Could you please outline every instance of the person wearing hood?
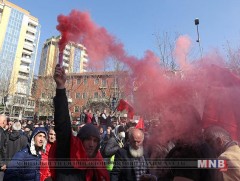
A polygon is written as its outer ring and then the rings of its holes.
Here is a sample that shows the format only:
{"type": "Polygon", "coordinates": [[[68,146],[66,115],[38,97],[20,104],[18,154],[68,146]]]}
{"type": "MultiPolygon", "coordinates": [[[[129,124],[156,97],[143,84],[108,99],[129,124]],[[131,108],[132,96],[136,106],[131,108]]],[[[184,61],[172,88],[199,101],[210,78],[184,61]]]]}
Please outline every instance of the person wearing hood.
{"type": "Polygon", "coordinates": [[[15,154],[17,152],[21,150],[27,146],[28,142],[28,138],[23,134],[21,130],[21,126],[20,122],[16,122],[12,124],[12,132],[9,133],[7,137],[8,137],[7,142],[7,152],[6,150],[7,158],[7,162],[9,162],[15,154]]]}
{"type": "Polygon", "coordinates": [[[40,181],[40,167],[41,155],[45,150],[45,149],[47,142],[47,133],[46,129],[42,127],[35,128],[30,138],[30,143],[23,149],[15,154],[12,159],[9,163],[5,172],[4,177],[4,181],[11,181],[15,180],[20,181],[40,181]]]}
{"type": "Polygon", "coordinates": [[[99,151],[100,141],[99,131],[95,126],[91,124],[87,124],[82,127],[79,131],[76,137],[72,135],[70,118],[65,86],[66,78],[65,69],[57,65],[55,69],[54,77],[56,84],[56,95],[54,98],[54,103],[55,111],[54,115],[56,138],[56,143],[52,147],[53,150],[51,151],[55,157],[56,164],[56,168],[54,170],[55,176],[54,180],[59,181],[69,181],[67,180],[76,181],[82,180],[87,181],[109,181],[110,179],[109,175],[103,163],[103,159],[99,151]],[[95,164],[88,165],[90,162],[95,164]],[[60,163],[64,163],[64,165],[59,165],[60,163]]]}

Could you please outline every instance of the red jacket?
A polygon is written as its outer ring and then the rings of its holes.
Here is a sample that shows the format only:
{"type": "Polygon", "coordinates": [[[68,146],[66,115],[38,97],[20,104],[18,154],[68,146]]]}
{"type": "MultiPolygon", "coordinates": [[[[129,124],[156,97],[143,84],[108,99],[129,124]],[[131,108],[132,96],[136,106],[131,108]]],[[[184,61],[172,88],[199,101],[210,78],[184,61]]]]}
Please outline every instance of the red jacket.
{"type": "MultiPolygon", "coordinates": [[[[82,142],[79,138],[72,135],[71,138],[70,159],[73,167],[80,170],[86,170],[86,181],[92,181],[92,177],[94,173],[97,177],[97,180],[100,181],[104,180],[105,181],[110,181],[110,179],[108,171],[106,170],[106,166],[104,165],[104,161],[100,152],[99,150],[94,158],[91,158],[91,159],[87,157],[86,152],[83,146],[82,142]]],[[[49,155],[49,158],[51,158],[51,160],[54,160],[56,149],[56,143],[57,145],[56,141],[51,148],[49,155]]],[[[55,170],[51,168],[51,174],[54,179],[55,176],[55,170]]]]}
{"type": "Polygon", "coordinates": [[[46,178],[51,177],[51,174],[48,161],[49,155],[49,151],[52,145],[51,143],[47,143],[46,148],[46,149],[45,153],[42,153],[40,172],[40,181],[44,181],[46,178]]]}

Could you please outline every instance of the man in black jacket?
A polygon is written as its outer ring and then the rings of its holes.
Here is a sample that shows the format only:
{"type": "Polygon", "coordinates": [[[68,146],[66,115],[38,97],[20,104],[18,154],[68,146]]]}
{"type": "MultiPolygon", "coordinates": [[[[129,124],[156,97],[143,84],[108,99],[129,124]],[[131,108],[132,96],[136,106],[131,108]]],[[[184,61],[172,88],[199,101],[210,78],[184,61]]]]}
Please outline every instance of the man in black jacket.
{"type": "Polygon", "coordinates": [[[129,130],[129,145],[125,147],[120,149],[115,153],[115,157],[114,166],[111,175],[111,181],[139,181],[141,176],[144,176],[147,172],[146,164],[144,155],[143,146],[144,134],[141,130],[134,128],[133,128],[129,130]]]}
{"type": "Polygon", "coordinates": [[[12,133],[11,131],[8,135],[7,144],[7,150],[6,155],[8,160],[6,161],[9,162],[16,152],[17,152],[26,147],[28,143],[28,139],[23,133],[21,130],[21,126],[20,122],[14,122],[12,126],[12,133]]]}
{"type": "Polygon", "coordinates": [[[0,173],[0,181],[2,181],[4,176],[4,172],[6,168],[6,162],[5,164],[6,156],[6,151],[7,137],[4,130],[7,124],[7,117],[4,115],[0,115],[0,164],[1,168],[0,173]]]}
{"type": "Polygon", "coordinates": [[[92,181],[109,181],[109,176],[107,171],[105,167],[99,167],[92,164],[90,168],[87,164],[87,166],[78,165],[77,162],[81,163],[84,160],[90,160],[94,159],[97,161],[104,161],[99,151],[100,140],[99,133],[96,127],[91,124],[87,124],[81,128],[76,138],[73,136],[71,130],[71,124],[70,119],[67,99],[65,86],[66,78],[65,70],[58,65],[57,65],[55,69],[54,79],[57,84],[56,95],[54,99],[54,104],[55,110],[54,117],[56,137],[56,155],[55,155],[57,163],[65,163],[64,165],[60,165],[55,171],[56,176],[55,177],[55,181],[63,181],[68,180],[75,181],[83,181],[81,180],[92,181]]]}

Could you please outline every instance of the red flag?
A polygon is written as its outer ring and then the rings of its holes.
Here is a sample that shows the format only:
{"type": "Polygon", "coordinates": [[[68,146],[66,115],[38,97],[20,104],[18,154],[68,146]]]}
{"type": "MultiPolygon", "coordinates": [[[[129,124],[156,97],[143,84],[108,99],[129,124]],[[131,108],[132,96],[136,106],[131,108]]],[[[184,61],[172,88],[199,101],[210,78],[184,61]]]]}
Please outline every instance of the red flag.
{"type": "Polygon", "coordinates": [[[119,111],[127,110],[126,111],[128,112],[128,116],[131,120],[133,118],[134,114],[134,110],[131,105],[122,99],[119,101],[119,103],[116,109],[119,111]]]}
{"type": "Polygon", "coordinates": [[[143,118],[140,118],[136,126],[134,127],[136,128],[144,130],[145,126],[144,128],[144,123],[143,118]]]}

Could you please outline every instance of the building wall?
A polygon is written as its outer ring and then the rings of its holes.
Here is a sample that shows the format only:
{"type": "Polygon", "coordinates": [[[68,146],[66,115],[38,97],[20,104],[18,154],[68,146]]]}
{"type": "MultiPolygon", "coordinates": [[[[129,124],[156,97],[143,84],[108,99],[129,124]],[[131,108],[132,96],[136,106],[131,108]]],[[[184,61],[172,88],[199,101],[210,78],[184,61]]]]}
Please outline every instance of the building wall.
{"type": "Polygon", "coordinates": [[[37,18],[30,15],[30,12],[8,1],[0,1],[0,31],[1,29],[0,38],[0,83],[1,85],[5,84],[5,86],[1,86],[0,89],[5,91],[1,91],[0,98],[8,95],[8,99],[9,105],[16,108],[16,111],[20,107],[24,108],[25,104],[14,104],[15,97],[20,97],[26,100],[31,97],[31,88],[33,80],[34,71],[40,34],[40,25],[37,18]]]}
{"type": "MultiPolygon", "coordinates": [[[[116,72],[96,72],[92,73],[88,72],[87,73],[71,74],[68,75],[68,79],[66,83],[66,87],[69,104],[69,109],[73,117],[79,117],[80,112],[84,108],[90,108],[94,110],[98,109],[101,111],[105,108],[110,108],[112,99],[115,95],[119,100],[123,94],[123,90],[117,89],[119,88],[114,89],[114,83],[116,76],[116,72]],[[95,80],[98,79],[98,82],[95,80]]],[[[36,85],[36,94],[35,92],[36,107],[35,112],[38,112],[38,116],[51,116],[53,113],[51,109],[52,105],[52,99],[55,95],[55,83],[52,77],[39,76],[36,85]]]]}

